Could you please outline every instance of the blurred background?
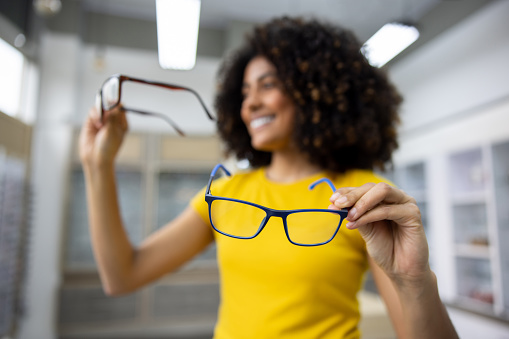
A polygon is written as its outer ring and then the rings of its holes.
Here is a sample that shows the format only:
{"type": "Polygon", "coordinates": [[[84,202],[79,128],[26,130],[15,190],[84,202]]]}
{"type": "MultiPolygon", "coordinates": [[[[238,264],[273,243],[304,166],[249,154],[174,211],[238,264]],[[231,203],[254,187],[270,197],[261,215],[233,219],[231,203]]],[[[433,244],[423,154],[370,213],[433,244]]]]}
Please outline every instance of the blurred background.
{"type": "MultiPolygon", "coordinates": [[[[416,198],[421,209],[430,247],[432,269],[436,272],[441,295],[462,338],[509,338],[509,19],[509,0],[257,0],[204,0],[201,4],[196,63],[191,71],[164,70],[159,66],[155,2],[147,0],[1,0],[0,11],[0,338],[211,338],[219,299],[217,266],[213,246],[177,272],[127,297],[108,298],[103,294],[91,252],[87,224],[83,176],[77,153],[76,138],[103,80],[116,73],[186,86],[198,91],[212,112],[216,73],[223,57],[242,42],[244,34],[256,24],[281,15],[313,17],[351,28],[363,43],[387,22],[397,21],[414,24],[420,32],[419,39],[383,67],[404,97],[401,114],[400,147],[394,157],[394,168],[384,174],[416,198]]],[[[131,241],[136,244],[176,215],[206,182],[211,168],[221,160],[233,169],[239,164],[223,157],[214,126],[189,98],[133,90],[125,97],[139,106],[151,103],[166,108],[188,136],[182,139],[163,121],[129,115],[130,131],[119,156],[117,170],[122,213],[131,241]]],[[[368,275],[361,298],[363,338],[395,338],[386,314],[368,275]]]]}

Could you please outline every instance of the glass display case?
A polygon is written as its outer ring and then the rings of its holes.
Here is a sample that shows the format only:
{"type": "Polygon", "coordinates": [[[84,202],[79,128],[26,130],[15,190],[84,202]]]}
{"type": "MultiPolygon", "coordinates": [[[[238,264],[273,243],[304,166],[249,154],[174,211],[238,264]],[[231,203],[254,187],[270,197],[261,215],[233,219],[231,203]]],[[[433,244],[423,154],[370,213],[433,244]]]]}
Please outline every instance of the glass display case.
{"type": "Polygon", "coordinates": [[[490,261],[486,259],[462,257],[458,257],[456,263],[456,273],[458,277],[462,277],[459,281],[457,293],[460,298],[476,307],[484,307],[480,304],[487,304],[491,305],[494,303],[493,284],[490,261]],[[479,304],[475,304],[477,301],[479,304]]]}
{"type": "Polygon", "coordinates": [[[449,158],[450,197],[454,239],[454,247],[456,274],[456,287],[457,303],[462,307],[490,315],[509,319],[508,304],[509,296],[509,249],[509,215],[508,211],[509,201],[509,142],[499,144],[482,146],[452,154],[449,158]]]}
{"type": "MultiPolygon", "coordinates": [[[[63,277],[59,293],[58,327],[60,337],[109,337],[112,333],[119,336],[123,333],[140,337],[162,333],[170,334],[177,331],[191,337],[197,333],[210,337],[216,320],[219,301],[219,278],[217,270],[216,253],[214,244],[176,271],[161,278],[133,294],[117,298],[112,298],[104,294],[94,260],[89,233],[84,174],[76,154],[70,167],[69,184],[62,271],[63,277]]],[[[161,135],[151,135],[130,133],[126,136],[117,158],[115,171],[121,216],[129,239],[134,245],[138,245],[148,236],[172,220],[186,208],[191,198],[207,184],[211,170],[220,160],[221,152],[216,138],[196,137],[178,138],[161,135]]],[[[74,138],[77,144],[78,132],[74,138]]]]}
{"type": "Polygon", "coordinates": [[[462,198],[468,197],[476,194],[480,195],[484,193],[486,182],[485,177],[485,172],[483,164],[483,156],[480,148],[451,155],[450,160],[450,176],[449,174],[452,195],[455,199],[462,200],[462,198]]]}
{"type": "Polygon", "coordinates": [[[156,207],[157,223],[153,226],[157,229],[164,225],[169,221],[177,217],[179,213],[185,209],[195,194],[207,184],[210,174],[206,171],[201,172],[177,171],[164,170],[158,173],[157,178],[157,202],[156,207]]]}
{"type": "Polygon", "coordinates": [[[489,245],[486,204],[481,203],[475,204],[459,204],[453,206],[453,220],[455,240],[455,245],[466,245],[486,247],[489,245]]]}
{"type": "Polygon", "coordinates": [[[497,311],[509,319],[509,142],[504,142],[493,145],[492,152],[493,168],[494,206],[495,220],[496,224],[494,241],[497,249],[496,257],[500,270],[499,274],[500,280],[497,285],[501,292],[500,302],[495,305],[497,311]]]}
{"type": "MultiPolygon", "coordinates": [[[[82,168],[75,168],[71,174],[71,192],[69,214],[69,226],[65,243],[65,269],[71,271],[95,270],[95,264],[91,245],[89,231],[84,178],[82,168]]],[[[118,196],[123,222],[129,238],[133,244],[140,244],[143,237],[143,227],[142,192],[143,188],[142,179],[142,175],[140,171],[119,168],[116,172],[118,196]]]]}
{"type": "MultiPolygon", "coordinates": [[[[197,172],[196,171],[162,170],[157,175],[157,193],[155,208],[156,206],[156,223],[153,229],[158,229],[176,217],[186,208],[190,201],[207,183],[210,176],[209,172],[205,170],[197,172]]],[[[214,243],[194,259],[201,261],[206,260],[215,261],[216,253],[214,243]]],[[[197,263],[190,263],[191,266],[197,263]]]]}

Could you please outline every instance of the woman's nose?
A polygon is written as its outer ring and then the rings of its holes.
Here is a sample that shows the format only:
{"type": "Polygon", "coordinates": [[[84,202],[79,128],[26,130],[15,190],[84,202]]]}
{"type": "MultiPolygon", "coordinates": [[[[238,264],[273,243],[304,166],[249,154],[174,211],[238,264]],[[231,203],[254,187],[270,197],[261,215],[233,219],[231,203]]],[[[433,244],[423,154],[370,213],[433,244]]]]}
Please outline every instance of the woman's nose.
{"type": "Polygon", "coordinates": [[[261,107],[262,103],[260,96],[254,91],[250,93],[246,94],[246,96],[244,100],[244,103],[247,109],[251,111],[257,110],[261,107]]]}

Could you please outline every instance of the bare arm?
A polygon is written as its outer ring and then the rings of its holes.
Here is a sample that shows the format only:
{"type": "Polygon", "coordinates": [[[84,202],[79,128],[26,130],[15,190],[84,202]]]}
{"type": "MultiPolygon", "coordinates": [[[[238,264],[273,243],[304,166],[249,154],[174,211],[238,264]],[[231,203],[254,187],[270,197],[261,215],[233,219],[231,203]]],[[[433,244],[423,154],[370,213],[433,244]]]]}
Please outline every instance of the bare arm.
{"type": "Polygon", "coordinates": [[[405,328],[404,317],[398,295],[391,281],[381,268],[369,257],[369,262],[372,275],[376,284],[378,291],[384,302],[394,329],[398,338],[408,338],[405,334],[405,328]]]}
{"type": "Polygon", "coordinates": [[[435,275],[430,269],[428,262],[429,253],[419,210],[414,199],[402,191],[384,183],[379,184],[367,184],[360,187],[339,189],[331,198],[331,208],[340,208],[351,207],[348,216],[347,229],[358,229],[366,244],[374,277],[382,297],[386,303],[392,321],[399,338],[459,338],[440,299],[435,275]]]}
{"type": "Polygon", "coordinates": [[[435,275],[430,271],[430,281],[423,281],[419,288],[415,289],[410,289],[403,287],[396,288],[393,283],[380,267],[370,259],[371,270],[381,296],[384,301],[392,323],[398,338],[457,338],[457,336],[445,308],[440,299],[437,288],[435,275]]]}
{"type": "Polygon", "coordinates": [[[96,112],[92,111],[83,128],[80,137],[80,154],[85,174],[90,230],[94,254],[98,266],[103,288],[107,294],[116,295],[130,292],[174,270],[205,248],[213,239],[212,232],[199,215],[190,208],[186,209],[180,216],[145,240],[137,249],[131,245],[123,226],[118,201],[114,168],[114,160],[127,129],[124,111],[116,110],[109,115],[104,125],[99,123],[96,112]]]}

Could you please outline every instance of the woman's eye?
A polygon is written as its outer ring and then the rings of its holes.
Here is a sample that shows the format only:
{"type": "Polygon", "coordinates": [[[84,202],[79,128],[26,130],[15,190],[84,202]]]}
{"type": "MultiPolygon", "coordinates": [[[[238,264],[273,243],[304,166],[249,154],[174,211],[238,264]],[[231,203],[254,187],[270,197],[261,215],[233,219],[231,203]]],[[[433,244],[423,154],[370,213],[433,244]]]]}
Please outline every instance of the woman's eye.
{"type": "Polygon", "coordinates": [[[263,88],[272,88],[276,86],[277,85],[273,82],[267,82],[262,84],[263,88]]]}

